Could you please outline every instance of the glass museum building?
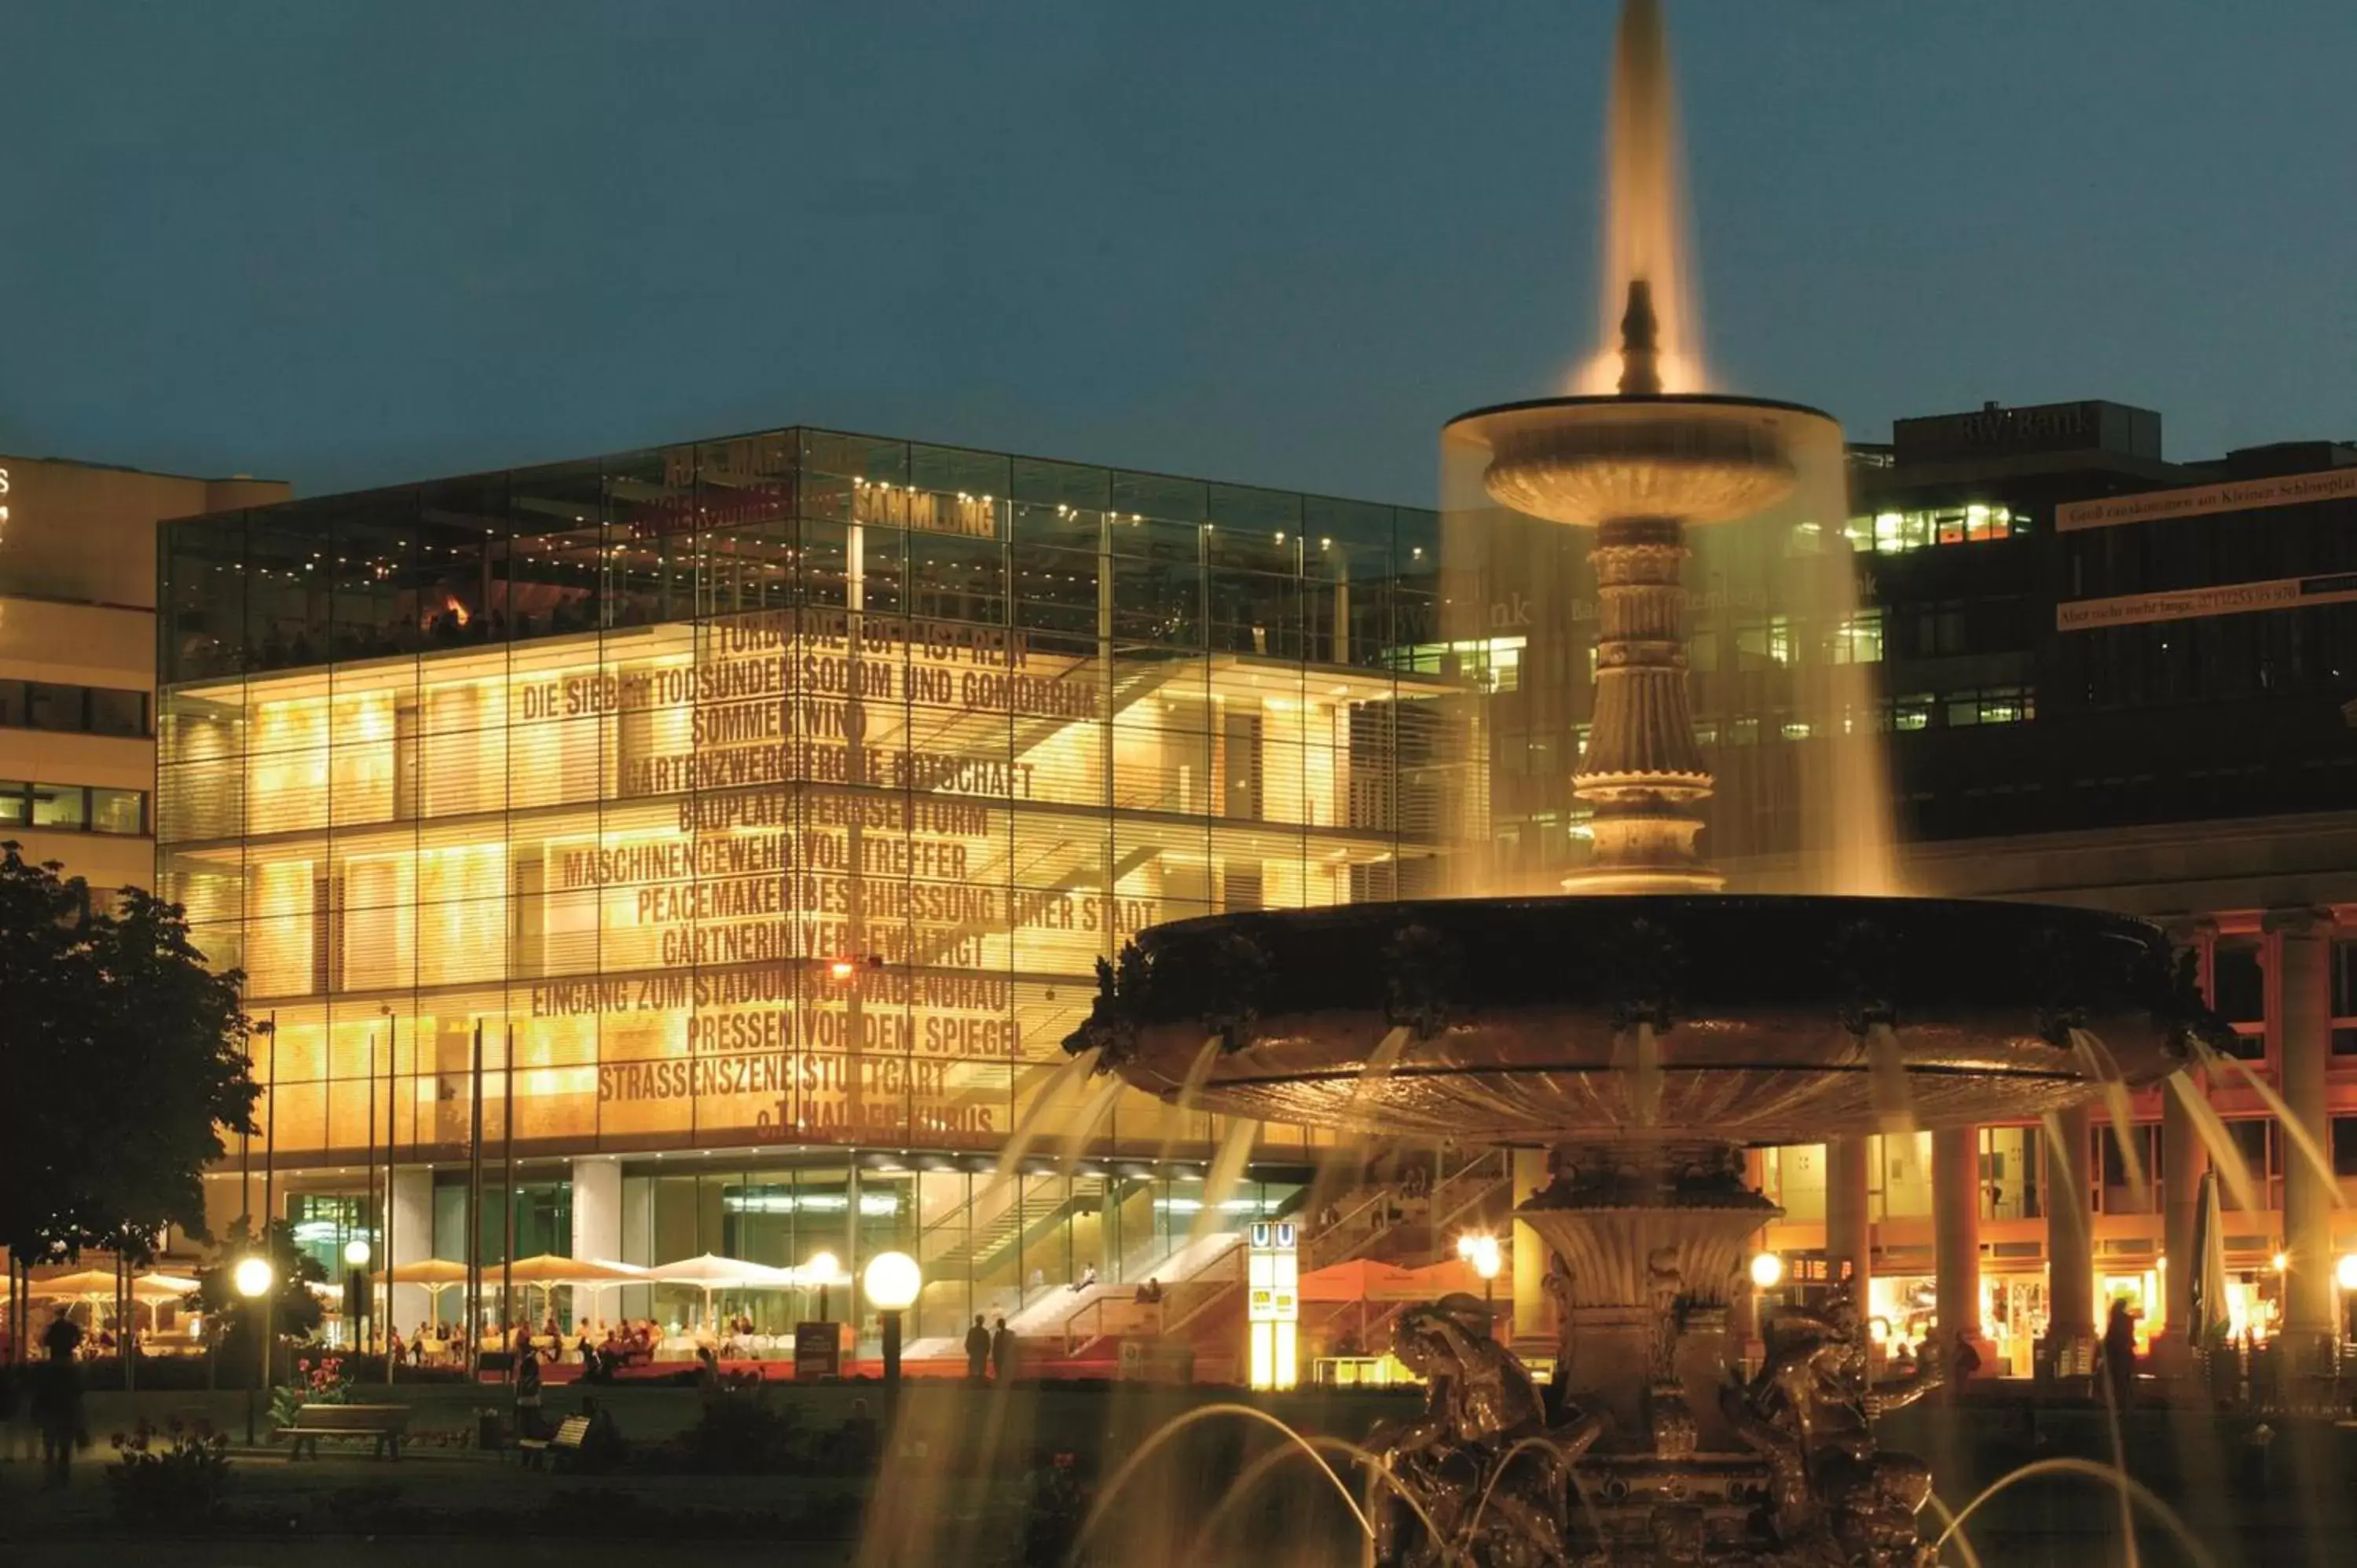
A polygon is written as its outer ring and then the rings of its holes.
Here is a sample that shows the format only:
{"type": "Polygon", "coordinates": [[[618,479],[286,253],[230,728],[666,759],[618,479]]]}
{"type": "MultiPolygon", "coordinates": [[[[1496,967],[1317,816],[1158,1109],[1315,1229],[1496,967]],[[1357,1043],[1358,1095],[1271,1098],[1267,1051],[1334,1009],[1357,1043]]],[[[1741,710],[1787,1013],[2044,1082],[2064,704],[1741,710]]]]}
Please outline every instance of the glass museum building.
{"type": "MultiPolygon", "coordinates": [[[[1216,1229],[1296,1204],[1320,1152],[1300,1129],[1236,1130],[1069,1070],[1061,1042],[1089,1011],[1096,966],[1141,927],[1192,915],[1438,892],[1462,847],[1486,839],[1487,765],[1475,682],[1437,631],[1437,519],[1426,511],[796,427],[770,433],[215,513],[160,531],[156,875],[211,963],[243,972],[264,1130],[211,1176],[212,1227],[267,1211],[328,1262],[355,1237],[383,1242],[394,1262],[465,1257],[471,1172],[482,1166],[481,1256],[558,1253],[651,1265],[707,1252],[785,1267],[829,1253],[846,1275],[884,1249],[916,1254],[929,1282],[912,1332],[938,1336],[1091,1268],[1142,1281],[1201,1230],[1207,1168],[1222,1144],[1252,1151],[1216,1229]]],[[[640,1286],[613,1308],[650,1310],[640,1286]]]]}

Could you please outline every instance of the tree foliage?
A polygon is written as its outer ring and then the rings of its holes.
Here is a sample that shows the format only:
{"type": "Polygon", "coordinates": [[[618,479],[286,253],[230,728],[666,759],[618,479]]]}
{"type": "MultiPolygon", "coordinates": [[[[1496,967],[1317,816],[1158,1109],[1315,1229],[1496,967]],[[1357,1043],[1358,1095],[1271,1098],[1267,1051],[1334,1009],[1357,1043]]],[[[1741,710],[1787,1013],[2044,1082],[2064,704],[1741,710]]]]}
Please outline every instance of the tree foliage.
{"type": "Polygon", "coordinates": [[[278,1337],[299,1339],[310,1337],[323,1321],[324,1307],[310,1285],[327,1283],[326,1270],[296,1244],[291,1225],[283,1219],[265,1224],[261,1243],[257,1247],[246,1219],[232,1221],[219,1244],[214,1262],[199,1273],[199,1290],[191,1302],[230,1342],[224,1352],[240,1366],[238,1345],[250,1359],[256,1305],[237,1294],[232,1277],[236,1263],[258,1251],[271,1261],[275,1283],[271,1296],[270,1322],[278,1337]]]}
{"type": "Polygon", "coordinates": [[[248,1070],[248,1023],[239,1004],[240,973],[210,972],[191,944],[182,909],[137,889],[124,889],[110,910],[95,908],[84,882],[25,860],[13,842],[0,845],[0,1073],[16,1110],[0,1139],[0,1242],[20,1258],[72,1257],[87,1247],[119,1250],[144,1262],[167,1225],[205,1236],[201,1171],[224,1154],[224,1133],[252,1131],[256,1091],[248,1070]]]}

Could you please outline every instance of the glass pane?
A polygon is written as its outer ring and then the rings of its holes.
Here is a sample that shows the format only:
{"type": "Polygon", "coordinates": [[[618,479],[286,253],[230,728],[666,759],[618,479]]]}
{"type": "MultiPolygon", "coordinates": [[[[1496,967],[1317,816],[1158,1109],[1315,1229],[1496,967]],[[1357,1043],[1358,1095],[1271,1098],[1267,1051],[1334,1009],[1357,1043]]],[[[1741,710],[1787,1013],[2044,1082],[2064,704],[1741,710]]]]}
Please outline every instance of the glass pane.
{"type": "Polygon", "coordinates": [[[27,721],[35,728],[71,732],[85,728],[83,710],[84,687],[34,682],[27,685],[27,721]]]}
{"type": "Polygon", "coordinates": [[[91,827],[100,832],[136,835],[144,832],[145,792],[125,789],[94,789],[91,790],[91,827]]]}
{"type": "Polygon", "coordinates": [[[132,736],[145,736],[147,730],[147,698],[145,693],[94,688],[89,693],[91,731],[96,734],[132,736]]]}
{"type": "Polygon", "coordinates": [[[37,827],[80,828],[86,824],[85,791],[79,787],[36,784],[32,790],[32,825],[37,827]]]}

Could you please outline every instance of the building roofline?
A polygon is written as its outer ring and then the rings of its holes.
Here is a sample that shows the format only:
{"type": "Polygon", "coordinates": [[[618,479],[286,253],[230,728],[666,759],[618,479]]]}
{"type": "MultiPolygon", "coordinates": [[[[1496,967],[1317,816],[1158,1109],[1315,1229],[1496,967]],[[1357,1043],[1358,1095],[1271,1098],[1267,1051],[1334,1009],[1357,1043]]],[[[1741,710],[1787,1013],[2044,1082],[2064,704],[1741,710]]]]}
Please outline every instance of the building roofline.
{"type": "MultiPolygon", "coordinates": [[[[1375,499],[1158,469],[874,432],[802,423],[608,449],[593,453],[503,465],[297,497],[236,510],[267,511],[288,506],[325,503],[433,485],[453,483],[532,470],[590,463],[681,447],[715,446],[798,432],[933,448],[940,451],[1085,468],[1189,484],[1214,485],[1400,512],[1421,512],[1437,518],[1441,510],[1437,500],[1423,504],[1375,499]]],[[[208,512],[169,521],[189,521],[222,513],[208,512]]]]}

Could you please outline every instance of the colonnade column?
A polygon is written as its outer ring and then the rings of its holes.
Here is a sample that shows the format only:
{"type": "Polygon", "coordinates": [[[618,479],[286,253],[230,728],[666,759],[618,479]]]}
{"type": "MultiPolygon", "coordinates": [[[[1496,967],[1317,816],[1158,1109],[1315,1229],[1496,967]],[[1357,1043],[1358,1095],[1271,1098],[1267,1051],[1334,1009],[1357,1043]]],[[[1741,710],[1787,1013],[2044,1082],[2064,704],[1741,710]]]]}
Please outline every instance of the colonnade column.
{"type": "Polygon", "coordinates": [[[2082,1105],[2059,1112],[2060,1148],[2049,1148],[2047,1235],[2049,1328],[2041,1375],[2058,1367],[2072,1365],[2072,1348],[2091,1340],[2096,1332],[2092,1235],[2091,1156],[2093,1109],[2082,1105]]]}
{"type": "Polygon", "coordinates": [[[1868,1211],[1870,1137],[1860,1134],[1829,1138],[1826,1146],[1826,1260],[1836,1278],[1846,1271],[1861,1318],[1870,1314],[1871,1230],[1868,1211]]]}
{"type": "MultiPolygon", "coordinates": [[[[2162,1113],[2160,1162],[2164,1230],[2162,1289],[2165,1332],[2155,1343],[2156,1354],[2174,1369],[2182,1367],[2190,1349],[2191,1293],[2201,1264],[2192,1249],[2201,1184],[2210,1166],[2210,1155],[2184,1099],[2175,1089],[2165,1087],[2160,1091],[2162,1113]]],[[[2205,1003],[2214,1004],[2215,922],[2205,918],[2170,929],[2171,940],[2192,951],[2197,960],[2199,991],[2205,1003]]],[[[2189,1068],[2185,1073],[2194,1091],[2207,1097],[2206,1076],[2189,1068]]]]}
{"type": "MultiPolygon", "coordinates": [[[[621,1251],[621,1186],[619,1160],[609,1156],[576,1159],[571,1165],[571,1255],[576,1259],[619,1262],[621,1251]]],[[[596,1315],[590,1310],[597,1296],[608,1293],[574,1289],[571,1328],[576,1330],[596,1315]]]]}
{"type": "Polygon", "coordinates": [[[1952,1355],[1960,1330],[1981,1355],[1985,1370],[1991,1370],[1980,1318],[1979,1261],[1980,1202],[1979,1130],[1975,1125],[1938,1130],[1932,1133],[1932,1179],[1938,1330],[1936,1354],[1952,1355]]]}
{"type": "MultiPolygon", "coordinates": [[[[2298,908],[2267,912],[2264,928],[2277,939],[2279,1090],[2289,1112],[2321,1148],[2330,1146],[2327,1080],[2330,1045],[2328,957],[2333,920],[2330,911],[2298,908]]],[[[2287,1269],[2284,1285],[2285,1331],[2297,1354],[2304,1359],[2319,1343],[2329,1345],[2337,1326],[2331,1219],[2334,1197],[2330,1180],[2287,1147],[2284,1163],[2284,1217],[2287,1269]]]]}

